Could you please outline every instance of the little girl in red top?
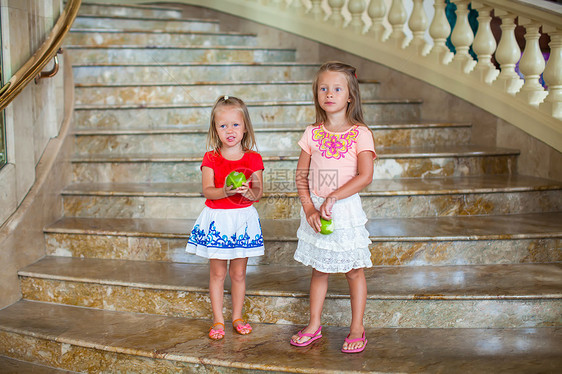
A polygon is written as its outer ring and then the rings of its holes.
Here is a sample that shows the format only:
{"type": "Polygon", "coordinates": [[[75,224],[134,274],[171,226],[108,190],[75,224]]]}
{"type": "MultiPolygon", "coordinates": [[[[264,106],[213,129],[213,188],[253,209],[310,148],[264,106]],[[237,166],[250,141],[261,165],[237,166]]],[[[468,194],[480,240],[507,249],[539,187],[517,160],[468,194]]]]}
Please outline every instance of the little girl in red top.
{"type": "Polygon", "coordinates": [[[210,279],[209,286],[213,320],[209,333],[210,339],[219,340],[225,336],[224,318],[222,313],[223,305],[224,282],[227,272],[227,265],[230,259],[230,266],[228,270],[231,280],[232,313],[233,327],[238,334],[249,334],[252,330],[251,326],[242,319],[242,311],[245,295],[245,280],[248,257],[264,255],[264,242],[258,214],[252,204],[261,197],[263,190],[263,171],[264,167],[261,156],[251,149],[256,149],[255,137],[247,108],[243,101],[234,97],[224,96],[219,98],[212,109],[210,126],[207,138],[207,146],[212,150],[205,153],[201,166],[203,194],[206,198],[205,207],[194,225],[186,247],[186,252],[210,259],[210,279]],[[225,186],[226,177],[233,171],[242,172],[248,180],[239,187],[225,186]]]}

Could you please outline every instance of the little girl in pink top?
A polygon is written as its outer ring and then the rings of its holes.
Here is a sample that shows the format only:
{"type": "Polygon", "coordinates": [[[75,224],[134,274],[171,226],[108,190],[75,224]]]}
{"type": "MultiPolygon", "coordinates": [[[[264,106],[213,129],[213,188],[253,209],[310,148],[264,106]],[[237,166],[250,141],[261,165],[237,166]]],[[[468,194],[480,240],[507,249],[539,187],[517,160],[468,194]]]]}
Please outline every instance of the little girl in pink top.
{"type": "Polygon", "coordinates": [[[321,66],[314,81],[313,89],[316,112],[316,123],[307,127],[299,143],[301,151],[297,167],[296,179],[297,189],[302,205],[300,226],[297,233],[298,244],[294,259],[313,268],[310,289],[310,320],[308,326],[293,336],[290,343],[295,346],[306,346],[322,337],[321,317],[323,304],[327,291],[329,273],[345,273],[350,288],[352,319],[349,334],[342,346],[343,353],[355,353],[363,351],[367,343],[363,322],[367,293],[366,281],[363,268],[372,266],[369,248],[370,240],[365,225],[367,218],[363,210],[358,192],[370,184],[373,176],[373,166],[376,156],[372,131],[364,124],[358,82],[354,67],[338,62],[328,62],[321,66]],[[333,220],[334,232],[327,235],[321,234],[321,219],[333,220]]]}

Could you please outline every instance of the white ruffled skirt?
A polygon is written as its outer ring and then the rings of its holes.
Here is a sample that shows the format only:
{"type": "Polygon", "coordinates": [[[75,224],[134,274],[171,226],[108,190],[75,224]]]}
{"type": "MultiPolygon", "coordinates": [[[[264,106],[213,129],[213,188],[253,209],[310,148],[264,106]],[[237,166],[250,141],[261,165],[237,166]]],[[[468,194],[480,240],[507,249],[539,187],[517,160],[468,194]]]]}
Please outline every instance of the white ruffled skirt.
{"type": "Polygon", "coordinates": [[[219,259],[228,260],[232,259],[259,256],[264,255],[264,242],[258,214],[256,209],[252,206],[235,209],[213,209],[205,206],[195,223],[190,235],[185,252],[209,259],[219,259]]]}
{"type": "MultiPolygon", "coordinates": [[[[353,269],[371,267],[371,254],[369,248],[370,241],[368,232],[365,226],[367,219],[362,207],[359,195],[355,194],[345,199],[340,200],[335,203],[332,210],[332,218],[334,225],[334,232],[328,235],[316,233],[308,223],[303,209],[301,207],[301,223],[297,232],[298,244],[294,255],[294,259],[321,272],[328,273],[346,273],[353,269]]],[[[325,199],[312,194],[312,199],[316,208],[319,209],[325,199]]]]}

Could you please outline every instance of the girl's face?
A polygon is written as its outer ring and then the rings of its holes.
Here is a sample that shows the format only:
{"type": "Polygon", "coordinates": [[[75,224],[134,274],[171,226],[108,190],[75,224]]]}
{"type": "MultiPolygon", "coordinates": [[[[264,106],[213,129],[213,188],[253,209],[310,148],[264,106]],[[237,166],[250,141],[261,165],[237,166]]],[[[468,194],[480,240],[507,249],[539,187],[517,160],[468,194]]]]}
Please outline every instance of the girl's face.
{"type": "Polygon", "coordinates": [[[350,98],[348,84],[344,73],[332,71],[323,71],[318,77],[318,87],[317,96],[320,107],[328,114],[334,114],[343,111],[345,114],[350,98]]]}
{"type": "Polygon", "coordinates": [[[215,115],[215,125],[222,147],[228,147],[226,148],[240,146],[242,140],[246,131],[242,112],[235,107],[225,107],[218,110],[215,115]]]}

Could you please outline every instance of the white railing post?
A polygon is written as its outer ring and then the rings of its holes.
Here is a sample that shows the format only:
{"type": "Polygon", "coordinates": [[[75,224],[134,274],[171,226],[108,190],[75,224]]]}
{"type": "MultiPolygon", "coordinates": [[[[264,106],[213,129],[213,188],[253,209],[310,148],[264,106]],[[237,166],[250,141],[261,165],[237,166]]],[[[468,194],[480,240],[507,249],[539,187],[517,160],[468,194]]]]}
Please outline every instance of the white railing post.
{"type": "Polygon", "coordinates": [[[402,1],[403,0],[393,0],[388,16],[388,21],[392,27],[392,31],[390,35],[389,39],[394,46],[398,48],[403,48],[406,40],[406,33],[404,32],[404,28],[407,18],[407,13],[402,1]]]}
{"type": "Polygon", "coordinates": [[[478,11],[478,29],[473,44],[473,50],[477,55],[478,61],[474,69],[471,74],[477,77],[479,81],[489,84],[496,78],[499,72],[492,62],[492,56],[496,49],[497,44],[490,25],[492,19],[491,14],[492,8],[481,3],[473,1],[471,6],[478,11]]]}
{"type": "Polygon", "coordinates": [[[427,29],[428,25],[428,20],[427,16],[423,7],[423,0],[413,0],[413,8],[412,13],[409,19],[408,25],[413,34],[413,38],[408,46],[412,48],[416,51],[418,55],[423,55],[425,51],[428,47],[425,38],[425,33],[427,29]]]}
{"type": "Polygon", "coordinates": [[[519,64],[519,69],[524,76],[524,82],[523,86],[516,96],[525,102],[534,106],[538,106],[541,101],[546,97],[547,93],[539,82],[540,76],[543,72],[545,68],[545,62],[540,49],[539,42],[540,34],[539,30],[541,25],[529,19],[518,17],[519,25],[524,26],[526,30],[525,37],[526,42],[524,51],[519,64]]]}
{"type": "Polygon", "coordinates": [[[364,24],[362,20],[362,15],[365,10],[366,6],[365,5],[364,0],[349,0],[348,5],[348,9],[351,15],[351,20],[348,26],[355,32],[359,34],[363,34],[364,24]]]}
{"type": "Polygon", "coordinates": [[[457,16],[455,25],[451,37],[451,41],[455,47],[456,52],[450,65],[454,67],[457,70],[465,73],[469,73],[476,63],[470,54],[469,49],[474,39],[474,35],[468,21],[468,6],[469,0],[451,0],[457,5],[456,16],[457,16]]]}
{"type": "Polygon", "coordinates": [[[367,12],[372,21],[371,31],[377,41],[383,41],[385,36],[386,30],[383,23],[386,12],[386,7],[385,0],[371,0],[368,8],[367,12]]]}
{"type": "Polygon", "coordinates": [[[517,15],[501,10],[496,10],[496,15],[500,17],[502,22],[501,26],[502,34],[496,52],[496,59],[500,65],[501,71],[497,78],[492,84],[496,88],[503,92],[514,94],[519,90],[523,83],[523,81],[515,71],[515,67],[521,56],[521,51],[517,43],[514,32],[516,26],[514,21],[517,15]]]}
{"type": "Polygon", "coordinates": [[[450,33],[451,29],[445,13],[445,0],[434,0],[434,17],[430,25],[429,32],[433,40],[433,46],[430,52],[427,56],[430,61],[435,65],[448,64],[453,57],[453,54],[446,45],[446,40],[450,33]]]}
{"type": "Polygon", "coordinates": [[[548,94],[544,101],[539,107],[541,110],[554,117],[562,120],[562,29],[558,29],[550,26],[543,26],[543,32],[548,33],[551,39],[549,44],[550,48],[550,55],[546,64],[546,68],[543,74],[543,77],[548,87],[548,94]]]}
{"type": "Polygon", "coordinates": [[[309,9],[309,13],[311,14],[313,19],[317,21],[322,21],[324,18],[324,12],[321,5],[322,5],[322,0],[311,0],[311,8],[309,9]]]}
{"type": "Polygon", "coordinates": [[[342,9],[345,2],[344,0],[328,0],[328,4],[331,10],[331,14],[329,18],[330,21],[334,26],[338,27],[342,27],[343,25],[344,19],[342,15],[342,9]]]}
{"type": "Polygon", "coordinates": [[[290,4],[289,5],[289,9],[294,13],[298,15],[301,15],[305,13],[306,12],[306,8],[304,6],[302,2],[302,0],[292,0],[290,4]]]}

